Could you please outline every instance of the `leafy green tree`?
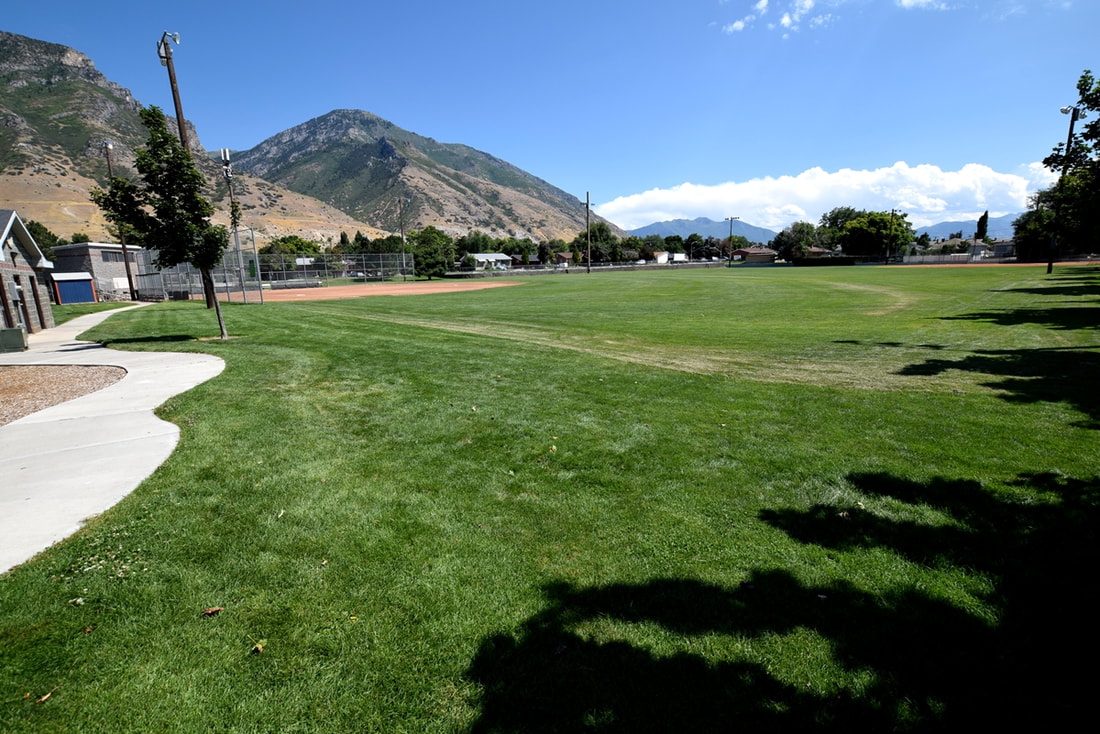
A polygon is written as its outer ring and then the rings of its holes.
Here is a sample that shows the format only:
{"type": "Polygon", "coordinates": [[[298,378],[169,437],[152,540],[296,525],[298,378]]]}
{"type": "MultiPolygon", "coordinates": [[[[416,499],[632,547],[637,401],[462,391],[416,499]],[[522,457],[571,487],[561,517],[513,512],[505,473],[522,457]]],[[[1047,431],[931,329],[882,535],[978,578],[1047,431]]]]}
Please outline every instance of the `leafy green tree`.
{"type": "Polygon", "coordinates": [[[810,222],[799,221],[794,223],[783,230],[771,241],[770,246],[777,251],[779,259],[788,260],[799,257],[805,257],[811,248],[817,244],[818,240],[817,228],[810,222]]]}
{"type": "Polygon", "coordinates": [[[1080,101],[1067,111],[1073,116],[1074,132],[1067,144],[1059,143],[1042,162],[1049,169],[1060,173],[1059,182],[1032,199],[1031,205],[1035,211],[1031,215],[1018,218],[1014,224],[1018,258],[1040,259],[1045,251],[1052,265],[1055,242],[1064,255],[1092,250],[1100,239],[1100,217],[1095,216],[1100,209],[1100,159],[1097,155],[1100,135],[1100,84],[1088,69],[1079,76],[1077,87],[1080,101]],[[1039,241],[1046,239],[1046,248],[1039,246],[1039,241]],[[1083,118],[1090,120],[1086,123],[1075,124],[1083,118]],[[1040,208],[1049,210],[1044,214],[1040,208]]]}
{"type": "Polygon", "coordinates": [[[989,213],[985,211],[982,216],[978,219],[975,236],[975,240],[979,240],[983,241],[987,238],[989,213]]]}
{"type": "Polygon", "coordinates": [[[140,184],[120,177],[111,177],[108,191],[93,188],[91,196],[110,222],[127,226],[141,233],[145,247],[155,251],[158,266],[169,267],[187,262],[200,271],[208,307],[216,310],[222,339],[228,338],[219,303],[215,295],[211,270],[221,259],[228,242],[228,232],[224,227],[211,225],[210,218],[214,212],[213,204],[202,193],[205,182],[190,155],[175,135],[168,132],[165,115],[158,107],[152,106],[141,110],[141,119],[149,134],[148,143],[136,153],[135,167],[141,179],[140,184]]]}
{"type": "MultiPolygon", "coordinates": [[[[591,235],[591,250],[593,262],[605,262],[610,261],[613,252],[618,245],[618,239],[614,234],[606,221],[594,221],[589,224],[589,231],[591,235]]],[[[588,245],[588,239],[584,230],[575,236],[574,243],[584,254],[588,245]]]]}
{"type": "Polygon", "coordinates": [[[460,237],[454,244],[456,251],[462,253],[486,253],[497,252],[498,242],[488,234],[475,229],[460,237]]]}
{"type": "Polygon", "coordinates": [[[684,253],[684,239],[679,235],[671,235],[665,237],[663,241],[663,246],[665,250],[671,253],[684,253]]]}
{"type": "Polygon", "coordinates": [[[287,235],[270,241],[269,244],[259,250],[260,254],[303,255],[320,254],[320,247],[316,242],[305,239],[297,235],[287,235]]]}
{"type": "Polygon", "coordinates": [[[866,215],[867,211],[847,206],[837,207],[822,215],[819,221],[817,234],[819,244],[826,249],[834,250],[839,247],[844,236],[844,229],[847,223],[866,215]]]}
{"type": "Polygon", "coordinates": [[[540,262],[546,265],[553,265],[556,260],[556,253],[567,250],[567,244],[562,239],[556,239],[540,243],[538,247],[538,255],[540,262]]]}
{"type": "Polygon", "coordinates": [[[425,276],[430,280],[434,277],[442,277],[450,270],[454,261],[454,252],[452,238],[433,226],[429,226],[420,231],[410,233],[409,239],[413,246],[413,251],[415,255],[414,267],[416,276],[425,276]]]}
{"type": "Polygon", "coordinates": [[[846,223],[840,241],[845,255],[872,257],[899,254],[904,246],[913,240],[913,230],[907,219],[907,213],[875,212],[867,212],[863,215],[846,223]]]}
{"type": "Polygon", "coordinates": [[[53,253],[52,248],[61,244],[58,237],[42,224],[34,220],[29,220],[24,224],[46,258],[52,262],[56,259],[53,253]]]}
{"type": "Polygon", "coordinates": [[[689,259],[694,259],[701,255],[704,241],[702,236],[697,233],[692,233],[685,239],[684,244],[685,250],[689,255],[689,259]]]}

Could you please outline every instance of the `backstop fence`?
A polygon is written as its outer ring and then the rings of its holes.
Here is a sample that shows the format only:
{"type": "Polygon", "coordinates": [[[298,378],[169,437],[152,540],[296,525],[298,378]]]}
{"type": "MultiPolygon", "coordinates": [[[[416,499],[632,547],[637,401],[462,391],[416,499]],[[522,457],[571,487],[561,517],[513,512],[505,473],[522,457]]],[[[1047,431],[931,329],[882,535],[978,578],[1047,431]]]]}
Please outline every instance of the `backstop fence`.
{"type": "MultiPolygon", "coordinates": [[[[412,253],[280,255],[262,255],[257,253],[253,232],[241,232],[240,247],[232,245],[225,252],[221,261],[211,272],[218,298],[232,302],[263,303],[263,292],[269,289],[302,288],[328,285],[379,282],[413,276],[415,263],[412,253]]],[[[134,265],[134,283],[140,300],[187,300],[204,295],[200,271],[189,264],[160,269],[155,266],[152,251],[140,251],[134,265]]]]}

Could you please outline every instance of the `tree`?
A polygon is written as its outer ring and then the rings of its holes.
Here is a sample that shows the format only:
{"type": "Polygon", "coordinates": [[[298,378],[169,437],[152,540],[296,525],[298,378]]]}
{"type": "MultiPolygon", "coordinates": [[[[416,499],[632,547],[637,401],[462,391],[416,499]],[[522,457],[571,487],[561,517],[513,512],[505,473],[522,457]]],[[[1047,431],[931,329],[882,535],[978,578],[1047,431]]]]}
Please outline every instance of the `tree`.
{"type": "Polygon", "coordinates": [[[85,233],[81,232],[76,232],[72,235],[71,242],[74,243],[87,243],[91,242],[90,236],[85,233]]]}
{"type": "Polygon", "coordinates": [[[777,234],[770,244],[772,248],[776,250],[778,258],[789,261],[795,258],[806,256],[811,248],[817,244],[818,238],[817,229],[812,223],[800,221],[792,224],[777,234]]]}
{"type": "Polygon", "coordinates": [[[29,220],[24,224],[46,258],[51,261],[56,260],[51,248],[63,244],[58,237],[42,224],[34,220],[29,220]]]}
{"type": "Polygon", "coordinates": [[[1100,143],[1100,84],[1087,69],[1077,79],[1079,102],[1063,110],[1071,115],[1070,127],[1071,133],[1065,144],[1059,143],[1042,162],[1047,168],[1060,174],[1057,184],[1042,191],[1029,202],[1031,210],[1014,222],[1014,231],[1017,242],[1017,256],[1021,259],[1041,259],[1044,253],[1048,256],[1048,273],[1053,262],[1056,242],[1064,254],[1088,251],[1100,240],[1100,218],[1095,215],[1100,209],[1100,159],[1097,155],[1097,147],[1100,143]],[[1078,126],[1077,122],[1084,119],[1091,120],[1078,126]]]}
{"type": "Polygon", "coordinates": [[[320,247],[316,242],[305,239],[297,235],[288,235],[272,240],[264,247],[259,250],[259,254],[301,255],[320,254],[320,247]]]}
{"type": "Polygon", "coordinates": [[[697,233],[692,233],[685,239],[684,244],[685,250],[689,255],[689,259],[693,259],[702,254],[702,250],[704,241],[703,237],[697,233]]]}
{"type": "Polygon", "coordinates": [[[845,223],[840,241],[845,254],[856,256],[875,256],[897,254],[914,239],[912,227],[908,222],[906,213],[888,212],[867,212],[861,216],[845,223]]]}
{"type": "MultiPolygon", "coordinates": [[[[605,262],[610,260],[618,245],[618,239],[612,231],[608,223],[603,221],[590,222],[588,231],[591,237],[591,254],[593,262],[605,262]]],[[[572,243],[579,247],[582,253],[587,253],[588,239],[585,231],[580,231],[572,243]]]]}
{"type": "Polygon", "coordinates": [[[684,252],[684,241],[681,235],[669,235],[664,238],[663,243],[665,250],[671,253],[680,253],[684,252]]]}
{"type": "Polygon", "coordinates": [[[987,237],[988,231],[988,223],[989,215],[988,211],[985,211],[982,216],[978,219],[975,236],[976,241],[980,240],[984,241],[987,237]]]}
{"type": "Polygon", "coordinates": [[[201,193],[205,182],[190,155],[175,135],[168,132],[165,115],[157,106],[151,106],[141,111],[140,116],[149,134],[148,142],[136,154],[135,167],[140,177],[140,184],[120,177],[111,177],[107,192],[93,187],[91,197],[110,222],[130,227],[141,234],[146,247],[155,251],[157,266],[169,267],[188,262],[200,271],[208,306],[216,311],[222,339],[228,338],[221,310],[215,294],[211,269],[220,261],[229,241],[226,227],[211,225],[210,218],[214,212],[213,204],[201,193]]]}
{"type": "Polygon", "coordinates": [[[426,276],[430,281],[433,276],[442,277],[449,271],[454,261],[454,253],[452,240],[448,235],[433,226],[429,226],[418,232],[409,233],[409,240],[413,244],[414,260],[414,271],[416,276],[426,276]]]}
{"type": "Polygon", "coordinates": [[[820,217],[818,228],[818,240],[823,248],[834,250],[840,245],[844,235],[844,228],[848,223],[866,215],[867,211],[845,206],[834,208],[820,217]]]}

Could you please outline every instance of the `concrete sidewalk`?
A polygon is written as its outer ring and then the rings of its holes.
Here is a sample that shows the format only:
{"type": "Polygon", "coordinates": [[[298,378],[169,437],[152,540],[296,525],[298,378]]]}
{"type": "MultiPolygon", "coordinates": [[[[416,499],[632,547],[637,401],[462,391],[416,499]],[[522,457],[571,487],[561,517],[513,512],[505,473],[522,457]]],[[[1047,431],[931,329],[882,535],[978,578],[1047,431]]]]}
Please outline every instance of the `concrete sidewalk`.
{"type": "Polygon", "coordinates": [[[119,311],[108,311],[85,316],[30,336],[28,352],[0,354],[0,365],[104,365],[122,367],[128,373],[122,380],[102,390],[35,413],[0,428],[0,574],[7,571],[76,531],[87,518],[105,511],[131,492],[169,456],[178,442],[179,428],[156,417],[152,411],[166,400],[216,376],[224,369],[224,361],[211,355],[172,353],[124,352],[77,340],[76,336],[119,311]]]}

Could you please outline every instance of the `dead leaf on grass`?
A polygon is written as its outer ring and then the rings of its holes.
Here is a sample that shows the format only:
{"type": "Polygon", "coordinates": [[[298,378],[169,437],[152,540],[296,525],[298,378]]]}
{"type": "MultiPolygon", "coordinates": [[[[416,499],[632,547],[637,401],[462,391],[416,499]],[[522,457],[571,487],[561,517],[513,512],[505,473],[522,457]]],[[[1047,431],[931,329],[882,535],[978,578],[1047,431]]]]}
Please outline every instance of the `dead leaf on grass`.
{"type": "Polygon", "coordinates": [[[261,654],[267,644],[266,639],[262,639],[253,645],[250,651],[251,654],[261,654]]]}
{"type": "Polygon", "coordinates": [[[203,610],[201,614],[208,617],[216,615],[220,612],[224,610],[224,607],[219,606],[217,607],[211,607],[203,610]]]}

